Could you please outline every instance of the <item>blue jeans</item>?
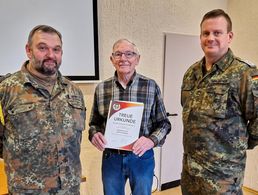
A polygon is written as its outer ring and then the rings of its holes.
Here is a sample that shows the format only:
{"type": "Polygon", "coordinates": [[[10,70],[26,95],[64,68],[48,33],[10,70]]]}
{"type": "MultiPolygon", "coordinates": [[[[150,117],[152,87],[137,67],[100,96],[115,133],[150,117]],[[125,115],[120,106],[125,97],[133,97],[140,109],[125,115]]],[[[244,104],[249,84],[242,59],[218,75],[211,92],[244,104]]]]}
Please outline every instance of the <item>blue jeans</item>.
{"type": "Polygon", "coordinates": [[[132,195],[151,195],[152,183],[153,183],[154,169],[155,166],[153,149],[146,151],[144,155],[140,157],[132,153],[126,154],[116,154],[108,152],[103,151],[102,166],[102,177],[104,192],[105,195],[125,195],[125,186],[127,179],[129,179],[129,183],[132,191],[132,195]]]}

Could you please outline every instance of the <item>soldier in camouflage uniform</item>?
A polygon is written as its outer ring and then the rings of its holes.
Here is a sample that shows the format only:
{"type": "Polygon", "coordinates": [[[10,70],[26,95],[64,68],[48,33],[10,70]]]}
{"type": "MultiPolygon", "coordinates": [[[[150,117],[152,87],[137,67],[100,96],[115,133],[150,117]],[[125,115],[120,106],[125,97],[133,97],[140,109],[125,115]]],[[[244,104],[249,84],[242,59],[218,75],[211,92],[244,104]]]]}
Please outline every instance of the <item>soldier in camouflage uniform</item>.
{"type": "Polygon", "coordinates": [[[181,101],[183,108],[183,116],[184,132],[183,139],[184,149],[183,166],[181,182],[182,191],[183,195],[241,195],[246,159],[246,150],[254,148],[258,143],[258,72],[255,66],[240,59],[234,56],[229,46],[233,38],[231,18],[222,10],[213,10],[204,15],[201,25],[201,33],[200,35],[201,45],[205,55],[203,59],[191,66],[184,75],[181,91],[181,101]]]}
{"type": "Polygon", "coordinates": [[[60,33],[50,26],[40,25],[34,28],[30,33],[26,47],[26,52],[29,60],[24,63],[20,71],[13,74],[1,82],[0,87],[0,98],[2,110],[3,122],[1,119],[0,132],[0,157],[4,158],[6,171],[8,179],[8,186],[10,194],[17,195],[80,195],[81,164],[79,156],[82,133],[85,127],[85,106],[82,92],[77,86],[62,76],[58,70],[60,66],[62,57],[62,38],[60,33]]]}

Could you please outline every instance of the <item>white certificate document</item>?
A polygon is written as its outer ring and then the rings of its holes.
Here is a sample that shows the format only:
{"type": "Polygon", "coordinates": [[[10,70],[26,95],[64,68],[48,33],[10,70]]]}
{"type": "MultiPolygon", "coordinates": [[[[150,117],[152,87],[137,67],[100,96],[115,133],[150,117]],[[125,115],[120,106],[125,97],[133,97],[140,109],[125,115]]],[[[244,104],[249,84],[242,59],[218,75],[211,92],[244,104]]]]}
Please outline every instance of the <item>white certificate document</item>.
{"type": "Polygon", "coordinates": [[[105,137],[107,141],[106,149],[107,148],[112,148],[124,150],[132,150],[132,147],[134,143],[139,137],[140,128],[141,124],[144,105],[143,103],[134,102],[126,101],[119,101],[111,100],[110,103],[108,116],[106,126],[105,133],[105,137]]]}

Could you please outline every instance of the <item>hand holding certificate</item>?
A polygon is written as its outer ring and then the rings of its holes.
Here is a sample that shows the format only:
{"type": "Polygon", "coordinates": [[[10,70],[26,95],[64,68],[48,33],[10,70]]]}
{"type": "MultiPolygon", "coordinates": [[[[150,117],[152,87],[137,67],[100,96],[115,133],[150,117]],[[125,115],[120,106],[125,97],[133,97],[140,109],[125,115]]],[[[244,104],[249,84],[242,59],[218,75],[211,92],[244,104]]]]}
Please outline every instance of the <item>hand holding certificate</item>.
{"type": "Polygon", "coordinates": [[[126,101],[116,101],[112,100],[110,103],[108,117],[105,132],[105,137],[107,141],[106,149],[107,148],[112,148],[126,150],[132,150],[132,146],[134,142],[138,139],[140,130],[144,105],[143,103],[134,102],[126,101]]]}

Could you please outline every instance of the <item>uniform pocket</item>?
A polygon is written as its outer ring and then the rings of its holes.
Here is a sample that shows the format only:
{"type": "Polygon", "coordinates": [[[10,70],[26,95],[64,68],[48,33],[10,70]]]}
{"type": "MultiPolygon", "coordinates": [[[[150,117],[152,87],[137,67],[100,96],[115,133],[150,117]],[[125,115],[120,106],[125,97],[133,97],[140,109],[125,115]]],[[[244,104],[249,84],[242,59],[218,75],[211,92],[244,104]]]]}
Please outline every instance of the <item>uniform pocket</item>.
{"type": "Polygon", "coordinates": [[[33,104],[16,105],[9,109],[8,112],[10,119],[12,125],[14,126],[15,132],[9,132],[13,135],[15,135],[15,137],[19,137],[19,139],[28,139],[37,135],[40,133],[40,129],[39,127],[37,115],[36,108],[35,104],[31,103],[33,104]]]}
{"type": "Polygon", "coordinates": [[[184,83],[181,88],[181,104],[183,108],[182,116],[183,118],[183,122],[186,123],[187,123],[189,116],[190,111],[191,109],[192,101],[191,99],[193,95],[192,94],[194,89],[194,85],[195,84],[187,82],[189,83],[184,83]]]}
{"type": "Polygon", "coordinates": [[[78,131],[81,131],[85,129],[85,125],[86,111],[86,107],[85,109],[84,103],[80,97],[76,96],[71,96],[73,97],[69,97],[68,102],[69,105],[71,110],[71,116],[74,121],[73,127],[78,131]]]}
{"type": "Polygon", "coordinates": [[[227,109],[227,105],[229,89],[229,85],[226,83],[210,83],[209,87],[208,85],[207,88],[207,92],[206,97],[205,95],[202,102],[202,106],[201,108],[205,114],[206,113],[208,115],[212,115],[213,117],[220,118],[225,118],[227,109]]]}
{"type": "MultiPolygon", "coordinates": [[[[37,112],[36,111],[36,105],[32,103],[28,104],[18,104],[13,106],[8,111],[7,109],[9,119],[11,124],[7,123],[6,126],[11,125],[12,127],[7,129],[9,130],[5,132],[5,136],[14,141],[10,141],[6,142],[6,146],[8,150],[14,152],[17,156],[19,155],[23,155],[23,159],[22,162],[24,162],[33,157],[30,157],[33,152],[35,152],[37,145],[39,141],[39,137],[41,132],[41,129],[39,121],[39,116],[37,112]]],[[[39,151],[36,152],[39,153],[39,151]]]]}
{"type": "Polygon", "coordinates": [[[192,92],[194,88],[194,83],[186,82],[188,83],[183,83],[183,84],[181,88],[181,103],[184,108],[186,107],[186,108],[190,106],[185,104],[190,102],[189,101],[189,100],[192,96],[192,92]]]}

